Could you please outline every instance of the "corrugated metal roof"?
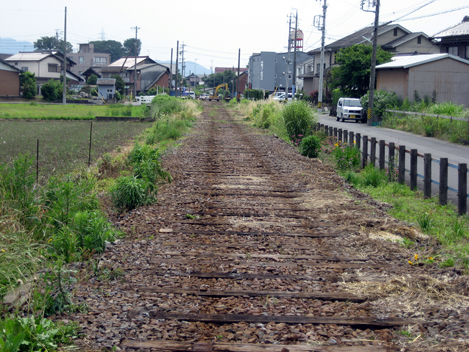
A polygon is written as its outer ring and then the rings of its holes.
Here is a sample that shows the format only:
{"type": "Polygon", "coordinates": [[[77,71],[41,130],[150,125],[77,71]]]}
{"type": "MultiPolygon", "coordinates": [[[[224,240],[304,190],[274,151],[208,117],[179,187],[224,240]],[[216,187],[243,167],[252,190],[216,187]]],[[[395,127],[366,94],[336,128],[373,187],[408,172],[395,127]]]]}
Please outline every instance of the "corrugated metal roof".
{"type": "Polygon", "coordinates": [[[465,16],[462,22],[456,25],[442,31],[434,35],[433,37],[438,38],[440,38],[452,36],[469,35],[469,16],[465,16]]]}
{"type": "Polygon", "coordinates": [[[97,80],[97,85],[115,85],[116,79],[114,78],[101,78],[97,80]]]}
{"type": "Polygon", "coordinates": [[[403,68],[406,69],[412,67],[443,59],[449,58],[465,63],[469,65],[469,61],[460,58],[456,56],[445,53],[440,54],[429,54],[425,55],[405,56],[396,58],[396,60],[383,64],[376,66],[376,69],[403,68]]]}
{"type": "MultiPolygon", "coordinates": [[[[131,66],[135,65],[135,57],[128,57],[126,61],[126,58],[124,57],[113,62],[109,65],[107,66],[114,67],[120,67],[125,64],[124,68],[127,68],[131,66]]],[[[141,56],[143,57],[138,56],[137,59],[137,65],[139,65],[139,63],[144,62],[147,58],[147,56],[141,56]]]]}
{"type": "Polygon", "coordinates": [[[16,54],[15,54],[7,58],[6,61],[40,61],[47,57],[52,55],[51,53],[31,52],[21,52],[16,54]]]}

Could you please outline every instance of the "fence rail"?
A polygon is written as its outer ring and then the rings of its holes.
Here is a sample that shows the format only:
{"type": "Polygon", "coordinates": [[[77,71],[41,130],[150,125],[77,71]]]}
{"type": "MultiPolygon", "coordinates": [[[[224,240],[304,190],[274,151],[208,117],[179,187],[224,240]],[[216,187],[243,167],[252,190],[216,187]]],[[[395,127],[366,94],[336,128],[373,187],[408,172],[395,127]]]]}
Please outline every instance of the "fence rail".
{"type": "Polygon", "coordinates": [[[398,150],[398,183],[405,183],[405,173],[409,171],[410,177],[410,189],[417,189],[417,178],[421,178],[424,182],[423,189],[425,198],[431,198],[431,184],[439,185],[439,201],[441,205],[446,205],[448,200],[448,190],[457,193],[458,197],[458,212],[462,215],[467,213],[467,200],[469,196],[467,192],[467,179],[468,169],[466,163],[453,164],[448,162],[447,158],[434,159],[430,153],[420,153],[415,149],[407,150],[404,145],[396,145],[392,142],[387,143],[383,140],[378,141],[375,137],[363,136],[359,133],[318,123],[314,129],[323,131],[331,138],[340,143],[346,143],[350,140],[350,144],[355,144],[362,154],[361,167],[365,168],[369,161],[375,167],[377,159],[380,170],[385,168],[388,163],[390,176],[395,169],[395,151],[398,150]],[[448,187],[448,168],[450,167],[458,170],[458,188],[448,187]],[[432,162],[439,164],[439,181],[433,180],[431,170],[432,162]],[[419,156],[424,162],[424,170],[423,175],[417,172],[417,165],[419,156]],[[405,168],[406,154],[410,154],[410,169],[405,168]],[[386,146],[388,149],[388,159],[386,162],[386,146]],[[378,159],[376,154],[377,150],[378,145],[378,159]]]}
{"type": "Polygon", "coordinates": [[[464,121],[468,121],[468,119],[466,118],[456,117],[444,115],[420,113],[416,112],[401,111],[395,110],[386,110],[384,111],[393,113],[393,115],[397,113],[401,114],[419,116],[426,116],[440,118],[453,120],[464,121]]]}

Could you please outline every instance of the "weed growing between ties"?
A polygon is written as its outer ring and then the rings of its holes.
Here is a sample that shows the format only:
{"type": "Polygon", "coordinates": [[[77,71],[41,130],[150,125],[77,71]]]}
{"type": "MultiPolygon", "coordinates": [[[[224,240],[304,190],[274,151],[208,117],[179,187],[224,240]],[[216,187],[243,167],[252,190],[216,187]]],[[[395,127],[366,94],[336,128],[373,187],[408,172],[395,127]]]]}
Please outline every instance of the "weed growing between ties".
{"type": "MultiPolygon", "coordinates": [[[[107,191],[114,185],[138,183],[141,187],[144,201],[134,199],[133,195],[124,194],[123,199],[117,205],[122,211],[156,200],[158,183],[171,181],[171,176],[160,167],[158,146],[145,144],[149,131],[141,137],[142,142],[136,145],[129,153],[113,157],[107,153],[94,169],[87,170],[82,169],[69,174],[52,176],[37,184],[32,160],[29,156],[21,155],[9,163],[0,164],[0,298],[3,302],[2,310],[13,310],[14,304],[18,304],[14,313],[0,321],[0,350],[16,351],[21,350],[56,350],[59,345],[67,343],[77,332],[77,325],[63,325],[52,322],[46,316],[67,312],[86,311],[86,306],[78,306],[74,303],[72,291],[75,280],[75,273],[67,263],[75,261],[86,261],[105,250],[106,242],[111,242],[124,235],[113,227],[101,209],[100,200],[107,198],[97,196],[98,182],[107,191]],[[125,173],[129,179],[106,181],[106,177],[117,177],[125,173]],[[23,292],[24,301],[20,301],[19,291],[23,292]]],[[[183,108],[177,116],[165,115],[166,120],[194,120],[193,114],[198,110],[198,104],[183,103],[183,108]]],[[[118,273],[110,273],[109,277],[115,277],[118,273]]]]}

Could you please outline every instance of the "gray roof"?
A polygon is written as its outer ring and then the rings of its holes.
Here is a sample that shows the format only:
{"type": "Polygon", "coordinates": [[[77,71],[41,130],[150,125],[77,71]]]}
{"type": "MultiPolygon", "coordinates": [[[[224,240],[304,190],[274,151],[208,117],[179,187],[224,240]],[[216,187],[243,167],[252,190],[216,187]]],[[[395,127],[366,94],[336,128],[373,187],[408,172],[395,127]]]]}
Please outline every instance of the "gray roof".
{"type": "MultiPolygon", "coordinates": [[[[360,44],[367,42],[369,42],[362,37],[371,38],[374,29],[373,25],[362,29],[349,35],[334,42],[325,46],[326,49],[336,50],[349,47],[353,45],[360,44]]],[[[395,28],[399,28],[405,32],[410,33],[411,32],[398,24],[390,24],[388,25],[384,25],[378,28],[378,36],[379,36],[395,28]]],[[[311,52],[314,52],[321,49],[316,49],[311,52]]]]}
{"type": "Polygon", "coordinates": [[[17,71],[17,72],[21,72],[21,70],[5,61],[1,58],[0,59],[0,63],[13,69],[17,71]]]}
{"type": "Polygon", "coordinates": [[[97,85],[115,85],[116,79],[114,78],[101,78],[97,80],[97,85]]]}
{"type": "Polygon", "coordinates": [[[383,64],[376,66],[376,69],[380,69],[401,68],[405,69],[416,66],[448,58],[456,60],[469,65],[469,61],[460,58],[456,56],[445,53],[441,54],[432,54],[422,55],[408,56],[398,57],[393,61],[383,64]]]}
{"type": "Polygon", "coordinates": [[[433,36],[435,38],[440,38],[454,36],[469,35],[469,16],[465,16],[462,21],[462,22],[456,25],[442,31],[438,33],[433,36]]]}

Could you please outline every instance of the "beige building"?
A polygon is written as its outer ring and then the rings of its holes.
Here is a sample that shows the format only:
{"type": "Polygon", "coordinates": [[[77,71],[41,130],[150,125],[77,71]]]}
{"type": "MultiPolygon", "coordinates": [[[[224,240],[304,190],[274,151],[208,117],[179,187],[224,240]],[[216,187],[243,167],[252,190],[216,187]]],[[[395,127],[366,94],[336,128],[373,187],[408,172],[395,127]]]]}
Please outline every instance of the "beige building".
{"type": "Polygon", "coordinates": [[[419,96],[423,98],[425,96],[432,97],[435,90],[437,102],[452,102],[456,104],[463,104],[466,108],[469,107],[469,61],[449,54],[431,54],[429,55],[421,55],[402,57],[388,63],[377,66],[377,90],[394,91],[400,98],[405,99],[413,100],[414,92],[418,92],[419,96]]]}

